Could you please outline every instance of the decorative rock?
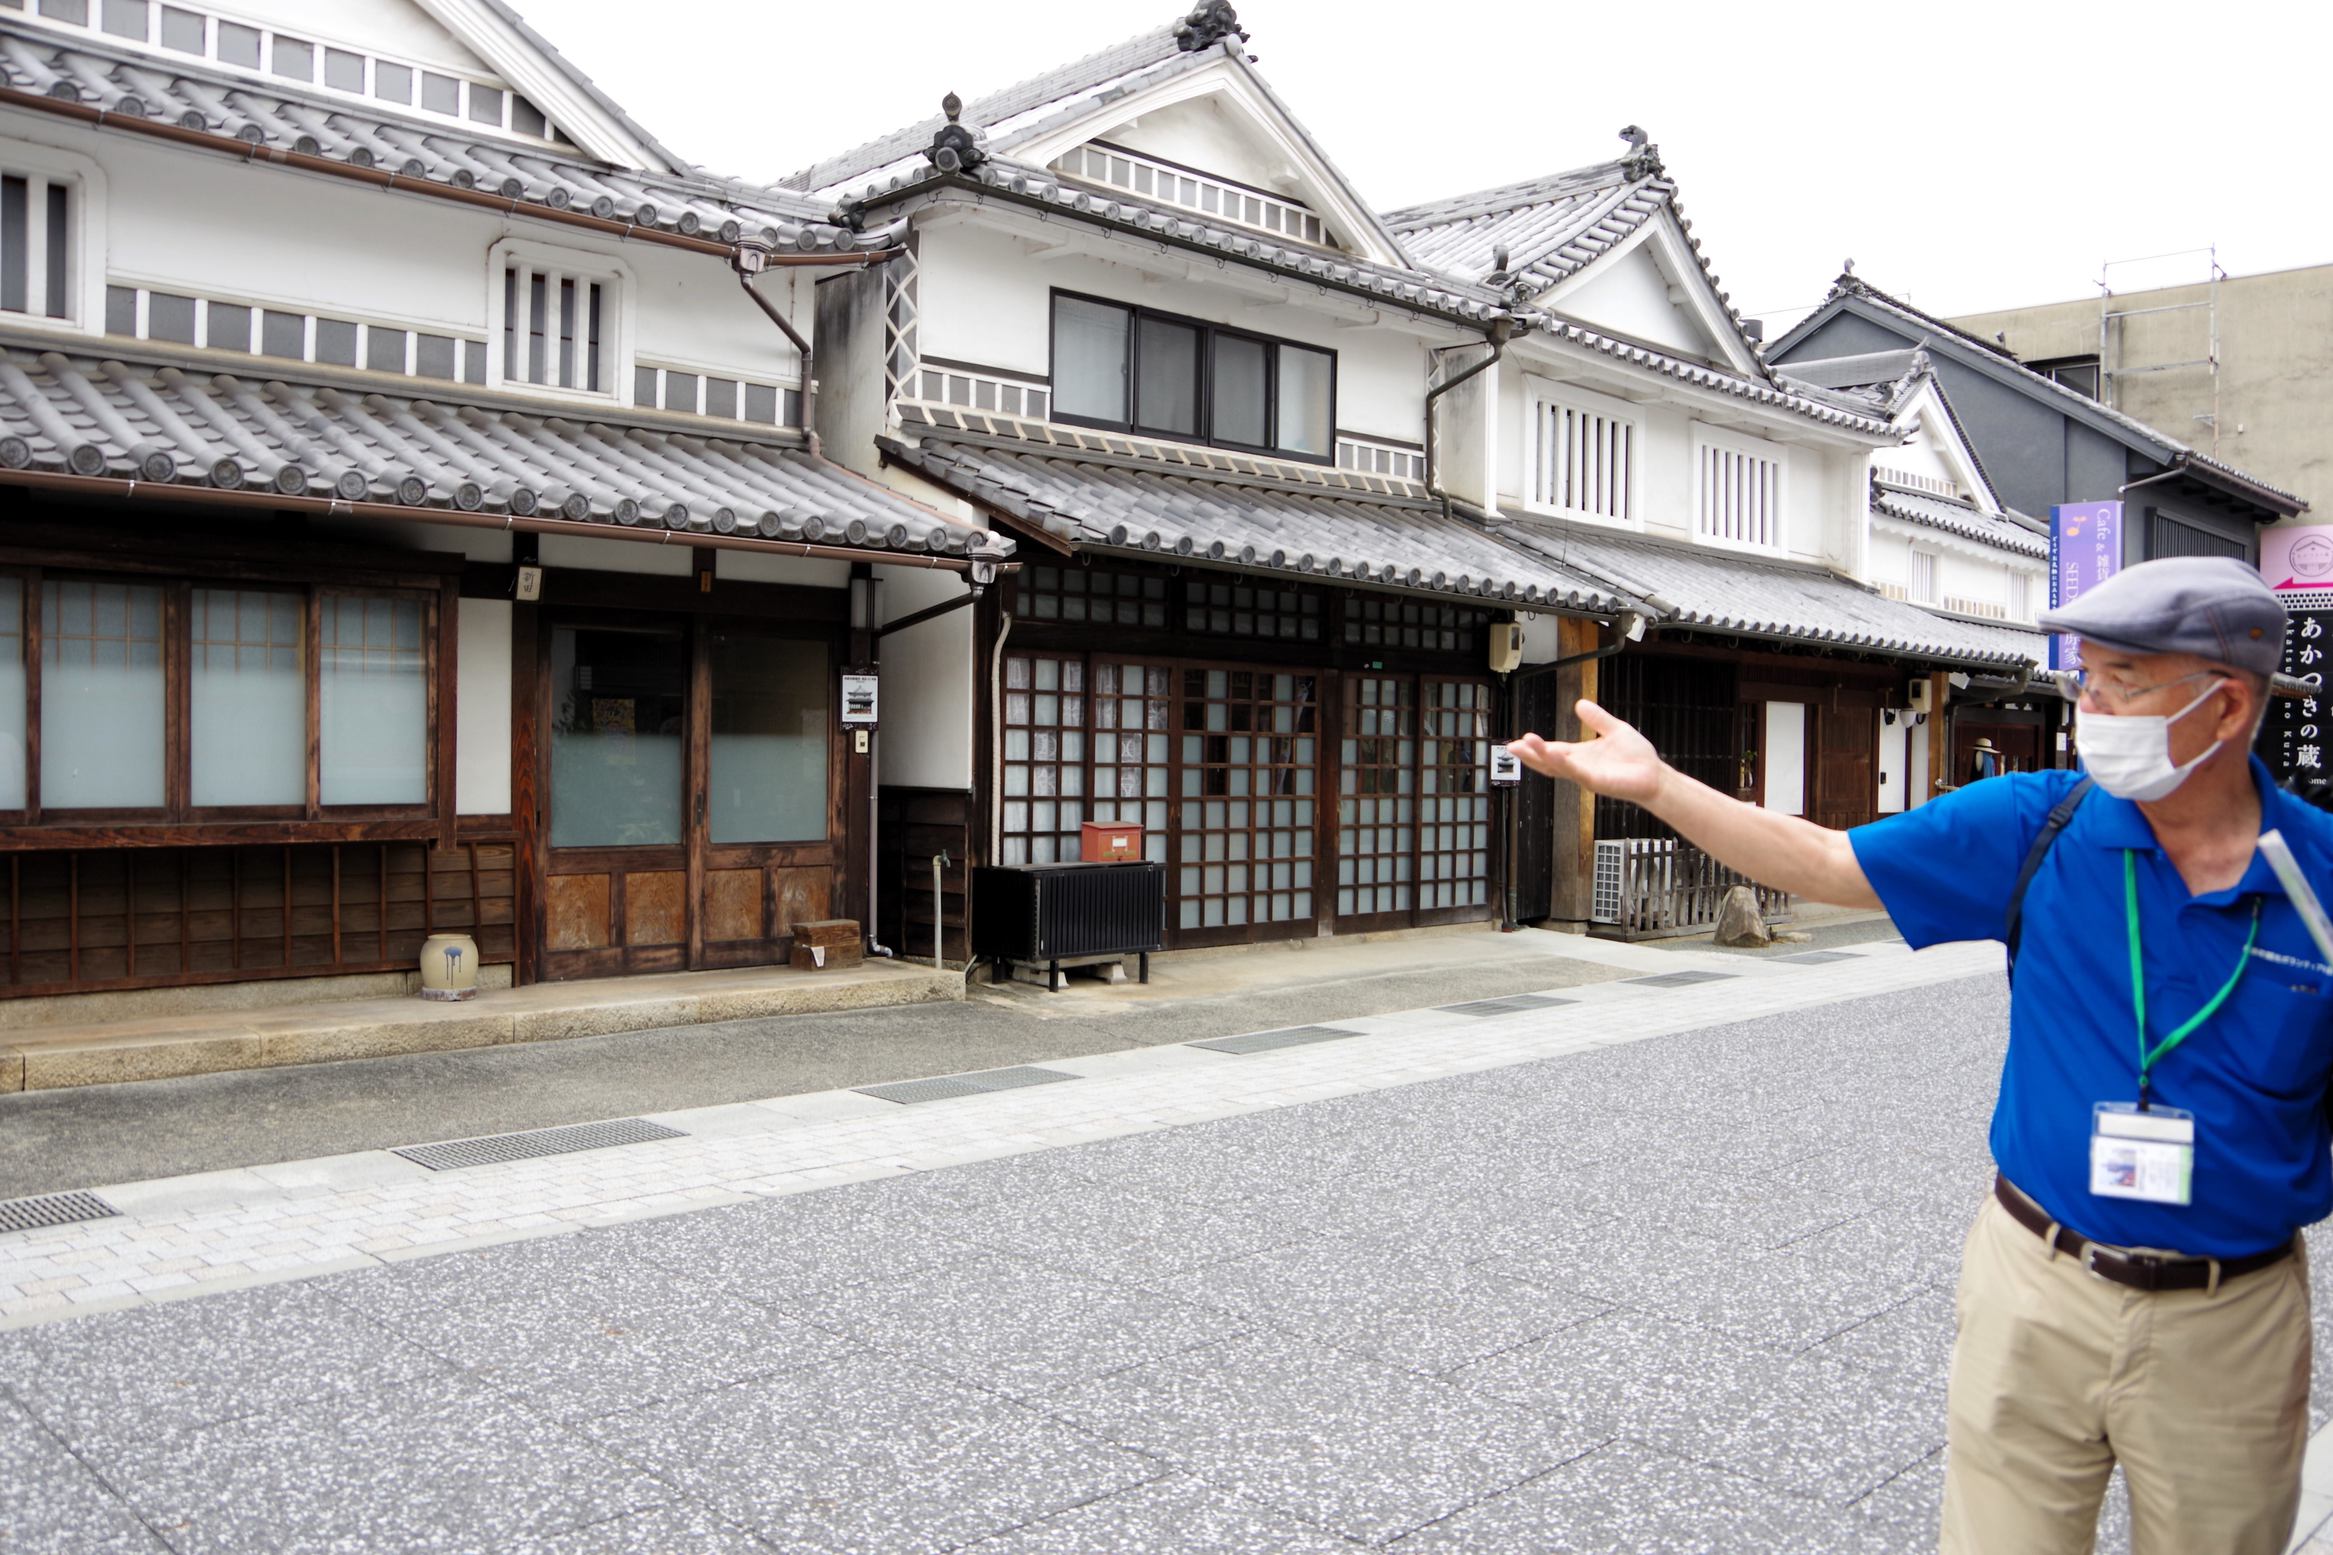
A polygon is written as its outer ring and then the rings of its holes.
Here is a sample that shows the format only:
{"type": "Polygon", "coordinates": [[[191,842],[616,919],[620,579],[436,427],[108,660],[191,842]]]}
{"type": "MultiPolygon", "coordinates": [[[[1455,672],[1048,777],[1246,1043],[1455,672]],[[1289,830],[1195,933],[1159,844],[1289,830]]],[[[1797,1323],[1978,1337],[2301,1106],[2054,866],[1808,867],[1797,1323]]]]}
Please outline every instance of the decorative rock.
{"type": "Polygon", "coordinates": [[[1720,947],[1763,947],[1773,943],[1773,937],[1762,917],[1755,888],[1747,885],[1736,885],[1729,890],[1722,906],[1713,942],[1720,947]]]}

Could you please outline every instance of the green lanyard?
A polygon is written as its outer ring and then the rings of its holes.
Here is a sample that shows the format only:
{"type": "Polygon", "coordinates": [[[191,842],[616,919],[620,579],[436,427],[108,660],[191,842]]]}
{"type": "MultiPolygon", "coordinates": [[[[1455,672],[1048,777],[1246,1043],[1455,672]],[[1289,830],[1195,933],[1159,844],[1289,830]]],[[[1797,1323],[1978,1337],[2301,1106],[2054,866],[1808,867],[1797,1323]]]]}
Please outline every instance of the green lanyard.
{"type": "Polygon", "coordinates": [[[2232,994],[2249,965],[2251,952],[2257,937],[2261,908],[2260,900],[2256,896],[2243,953],[2228,980],[2201,1010],[2149,1050],[2139,908],[2135,876],[2135,851],[2125,850],[2126,915],[2139,1057],[2139,1109],[2148,1110],[2149,1075],[2153,1064],[2180,1044],[2214,1014],[2232,994]]]}

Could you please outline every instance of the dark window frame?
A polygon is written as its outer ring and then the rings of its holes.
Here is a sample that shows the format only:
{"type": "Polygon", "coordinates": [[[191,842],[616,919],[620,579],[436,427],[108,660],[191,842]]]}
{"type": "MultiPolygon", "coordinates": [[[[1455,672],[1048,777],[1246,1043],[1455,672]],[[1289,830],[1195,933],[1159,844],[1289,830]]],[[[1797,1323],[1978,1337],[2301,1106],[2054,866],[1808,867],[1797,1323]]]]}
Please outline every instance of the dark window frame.
{"type": "Polygon", "coordinates": [[[1337,403],[1340,381],[1340,353],[1331,348],[1151,308],[1109,297],[1052,287],[1048,300],[1048,386],[1052,384],[1052,364],[1056,361],[1058,304],[1066,300],[1114,309],[1126,314],[1125,420],[1094,417],[1062,411],[1057,392],[1048,400],[1049,419],[1064,424],[1226,449],[1295,462],[1334,467],[1336,452],[1337,403]],[[1199,429],[1195,435],[1149,427],[1139,420],[1140,324],[1146,318],[1165,325],[1198,330],[1200,340],[1196,395],[1199,429]],[[1268,442],[1262,446],[1213,435],[1215,342],[1218,335],[1265,345],[1265,418],[1268,442]],[[1328,361],[1328,448],[1317,454],[1283,446],[1280,407],[1280,352],[1287,348],[1323,355],[1328,361]]]}
{"type": "Polygon", "coordinates": [[[178,832],[222,825],[244,831],[253,823],[278,823],[294,834],[303,823],[450,822],[453,794],[441,779],[438,761],[451,669],[441,650],[445,596],[436,582],[336,581],[271,578],[201,571],[115,572],[74,565],[0,564],[0,586],[22,589],[24,630],[20,639],[26,690],[25,726],[21,733],[25,763],[26,805],[0,811],[0,825],[19,828],[28,842],[48,830],[77,833],[110,827],[167,827],[178,832]],[[164,735],[164,802],[160,806],[64,808],[42,803],[40,765],[43,665],[40,617],[44,585],[51,581],[142,584],[160,589],[164,735]],[[300,804],[195,805],[192,800],[192,599],[196,589],[295,594],[302,599],[303,676],[306,689],[306,801],[300,804]],[[320,799],[322,756],[319,705],[322,660],[319,637],[323,597],[330,594],[394,597],[420,604],[425,703],[423,737],[424,798],[417,803],[326,805],[320,799]]]}

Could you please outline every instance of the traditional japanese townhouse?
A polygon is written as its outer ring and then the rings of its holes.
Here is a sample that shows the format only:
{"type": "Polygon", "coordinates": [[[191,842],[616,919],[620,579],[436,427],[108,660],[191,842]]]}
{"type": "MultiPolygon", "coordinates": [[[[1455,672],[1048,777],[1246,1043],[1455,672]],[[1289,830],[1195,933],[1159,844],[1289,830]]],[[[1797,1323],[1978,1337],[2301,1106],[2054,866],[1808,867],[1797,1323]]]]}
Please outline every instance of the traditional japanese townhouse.
{"type": "Polygon", "coordinates": [[[2015,509],[2045,518],[2053,505],[2123,499],[2127,505],[2123,534],[2125,562],[2177,555],[2224,555],[2257,562],[2259,527],[2304,511],[2302,500],[2187,444],[2177,429],[2157,429],[2099,402],[2079,388],[2026,366],[2004,345],[1975,336],[1873,287],[1850,271],[1841,275],[1820,307],[1774,342],[1771,358],[1788,373],[1812,375],[1818,363],[1925,348],[1973,448],[1980,453],[2002,500],[2015,509]]]}
{"type": "MultiPolygon", "coordinates": [[[[902,626],[919,672],[945,679],[951,718],[921,719],[884,765],[904,877],[929,890],[929,855],[1017,864],[1074,857],[1082,820],[1140,822],[1149,856],[1168,865],[1167,943],[1182,946],[1493,918],[1505,908],[1508,804],[1489,784],[1490,744],[1510,733],[1492,630],[1525,617],[1524,656],[1546,659],[1636,602],[1563,564],[1500,543],[1441,493],[1423,434],[1435,354],[1512,327],[1501,291],[1418,268],[1253,67],[1230,6],[1215,2],[1144,36],[819,163],[789,181],[865,222],[904,222],[906,252],[880,269],[820,284],[821,432],[829,451],[1019,541],[1023,572],[975,613],[902,626]]],[[[904,937],[922,945],[931,909],[909,894],[904,937]]]]}
{"type": "Polygon", "coordinates": [[[1010,544],[821,458],[810,419],[811,272],[881,259],[897,229],[839,230],[799,195],[727,184],[682,164],[494,0],[248,0],[231,12],[144,0],[7,0],[0,7],[0,628],[0,995],[315,978],[302,995],[380,987],[435,929],[474,930],[493,979],[531,980],[778,961],[803,919],[868,916],[875,746],[841,708],[841,670],[874,657],[870,615],[884,579],[923,605],[989,582],[1010,544]]]}
{"type": "MultiPolygon", "coordinates": [[[[1444,461],[1451,492],[1484,513],[1499,538],[1646,603],[1650,630],[1581,674],[1605,705],[1647,730],[1674,762],[1727,792],[1833,826],[1849,826],[1925,797],[1930,775],[1913,743],[1939,676],[2021,684],[2039,639],[1992,624],[1990,603],[1974,611],[1924,608],[1888,569],[1900,560],[1890,505],[1913,500],[1874,480],[1917,424],[1915,394],[1842,394],[1780,377],[1716,284],[1655,147],[1632,126],[1624,155],[1606,164],[1391,213],[1387,221],[1421,263],[1508,294],[1520,324],[1505,341],[1475,346],[1443,371],[1498,360],[1442,401],[1434,428],[1443,448],[1472,455],[1444,461]]],[[[1681,883],[1675,895],[1617,906],[1614,886],[1595,917],[1637,928],[1682,929],[1709,920],[1723,879],[1634,806],[1598,802],[1557,826],[1547,894],[1524,905],[1556,919],[1587,918],[1598,850],[1659,856],[1657,879],[1681,883]]],[[[1572,687],[1547,677],[1526,695],[1525,721],[1569,731],[1572,687]]]]}

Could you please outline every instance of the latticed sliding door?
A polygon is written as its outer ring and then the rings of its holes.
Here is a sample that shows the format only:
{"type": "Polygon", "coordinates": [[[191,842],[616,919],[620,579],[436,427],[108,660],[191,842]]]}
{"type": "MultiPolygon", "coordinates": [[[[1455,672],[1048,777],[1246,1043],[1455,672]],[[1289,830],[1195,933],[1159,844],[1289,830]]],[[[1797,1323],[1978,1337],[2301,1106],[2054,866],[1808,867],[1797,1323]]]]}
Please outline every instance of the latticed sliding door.
{"type": "Polygon", "coordinates": [[[1093,754],[1092,819],[1143,825],[1145,858],[1165,864],[1168,857],[1174,671],[1166,666],[1101,661],[1093,667],[1093,754]]]}
{"type": "Polygon", "coordinates": [[[1178,808],[1171,921],[1178,929],[1201,937],[1240,938],[1263,926],[1296,930],[1314,921],[1315,784],[1318,756],[1318,678],[1310,673],[1194,668],[1182,670],[1178,808]]]}
{"type": "Polygon", "coordinates": [[[1489,687],[1477,681],[1428,679],[1421,682],[1423,751],[1420,778],[1419,887],[1418,909],[1422,913],[1457,913],[1488,905],[1490,888],[1489,687]]]}
{"type": "Polygon", "coordinates": [[[1353,676],[1344,681],[1345,727],[1340,746],[1339,798],[1340,802],[1337,914],[1340,920],[1406,916],[1414,910],[1418,747],[1414,682],[1406,677],[1353,676]]]}
{"type": "Polygon", "coordinates": [[[1079,827],[1086,816],[1088,762],[1085,660],[1080,655],[1009,653],[1005,661],[1000,862],[1007,865],[1040,864],[1077,859],[1079,827]]]}

